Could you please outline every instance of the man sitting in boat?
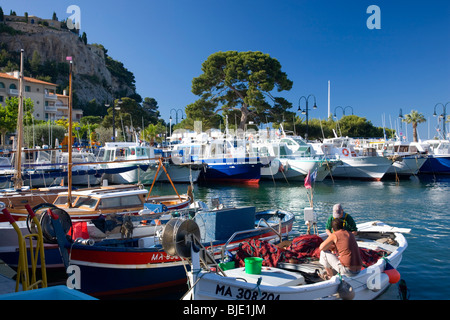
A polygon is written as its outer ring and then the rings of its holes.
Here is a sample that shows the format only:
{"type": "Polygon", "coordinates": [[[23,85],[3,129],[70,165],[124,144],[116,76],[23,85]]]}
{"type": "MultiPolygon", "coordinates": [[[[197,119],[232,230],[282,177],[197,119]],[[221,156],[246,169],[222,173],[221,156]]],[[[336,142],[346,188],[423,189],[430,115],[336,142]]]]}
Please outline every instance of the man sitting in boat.
{"type": "Polygon", "coordinates": [[[349,214],[344,212],[342,207],[341,204],[335,204],[333,207],[333,214],[329,216],[329,217],[326,224],[326,232],[328,236],[333,232],[331,226],[333,219],[338,219],[336,218],[342,219],[342,220],[344,224],[344,229],[351,232],[355,235],[357,234],[357,228],[356,224],[354,220],[349,214]]]}
{"type": "Polygon", "coordinates": [[[344,229],[343,220],[338,218],[332,221],[331,226],[332,224],[333,233],[324,241],[320,245],[320,262],[324,267],[326,271],[325,279],[330,279],[334,274],[333,270],[334,270],[342,275],[353,276],[357,275],[360,271],[362,266],[362,260],[360,254],[359,248],[353,233],[344,229]],[[332,252],[332,249],[336,249],[337,255],[332,252]]]}

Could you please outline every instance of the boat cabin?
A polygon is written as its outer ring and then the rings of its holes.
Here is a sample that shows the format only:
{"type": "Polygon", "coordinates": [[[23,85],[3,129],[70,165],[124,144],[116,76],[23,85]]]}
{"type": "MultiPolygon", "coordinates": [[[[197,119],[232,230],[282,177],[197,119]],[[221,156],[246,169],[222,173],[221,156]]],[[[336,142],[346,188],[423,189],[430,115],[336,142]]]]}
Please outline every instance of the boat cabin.
{"type": "MultiPolygon", "coordinates": [[[[101,187],[96,189],[89,189],[76,191],[72,191],[71,195],[72,209],[75,209],[92,212],[100,212],[107,213],[128,211],[132,212],[141,210],[144,206],[146,196],[149,192],[145,189],[135,188],[117,188],[101,187]]],[[[63,192],[58,195],[53,204],[61,208],[67,209],[68,192],[63,192]]]]}
{"type": "Polygon", "coordinates": [[[123,160],[146,159],[155,158],[155,153],[153,148],[149,146],[140,145],[136,143],[131,143],[127,142],[121,143],[111,143],[107,142],[105,146],[101,148],[97,157],[97,160],[106,162],[110,161],[123,160]]]}
{"type": "Polygon", "coordinates": [[[288,148],[292,151],[293,154],[299,156],[308,157],[312,156],[312,153],[311,146],[304,141],[304,140],[299,137],[286,137],[281,139],[281,142],[286,144],[288,148]]]}
{"type": "Polygon", "coordinates": [[[426,142],[429,146],[431,149],[433,154],[438,155],[446,155],[450,154],[450,142],[447,140],[427,140],[426,142]]]}

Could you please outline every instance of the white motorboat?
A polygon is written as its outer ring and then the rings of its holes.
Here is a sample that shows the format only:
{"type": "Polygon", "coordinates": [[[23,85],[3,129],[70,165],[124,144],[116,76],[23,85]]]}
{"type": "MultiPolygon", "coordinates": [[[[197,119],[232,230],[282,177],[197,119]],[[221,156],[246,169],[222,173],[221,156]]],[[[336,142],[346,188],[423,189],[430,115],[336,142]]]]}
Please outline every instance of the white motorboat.
{"type": "MultiPolygon", "coordinates": [[[[84,152],[72,152],[72,163],[74,164],[72,168],[72,185],[77,185],[86,186],[97,185],[101,183],[102,179],[101,168],[100,164],[94,162],[96,161],[95,157],[92,153],[84,152]]],[[[68,152],[64,152],[59,155],[59,162],[64,164],[68,164],[68,152]]],[[[67,185],[67,177],[64,177],[65,183],[67,185]]]]}
{"type": "MultiPolygon", "coordinates": [[[[395,228],[378,221],[358,225],[358,235],[357,239],[359,247],[369,250],[376,250],[384,252],[386,256],[381,258],[352,277],[337,274],[327,281],[316,275],[321,272],[321,265],[310,261],[303,263],[279,262],[276,267],[270,267],[262,266],[260,272],[254,272],[243,267],[232,268],[224,271],[220,265],[213,268],[209,265],[201,267],[199,254],[198,250],[191,250],[191,271],[187,272],[191,289],[184,296],[184,300],[291,300],[340,299],[370,300],[376,298],[388,288],[390,284],[399,280],[399,273],[395,270],[401,262],[403,253],[407,247],[407,242],[403,234],[410,232],[410,229],[395,228]]],[[[320,237],[324,239],[327,235],[321,233],[320,237]]]]}
{"type": "MultiPolygon", "coordinates": [[[[32,188],[56,186],[60,184],[63,178],[62,170],[56,160],[57,151],[43,148],[37,148],[35,149],[22,149],[21,158],[23,159],[21,171],[23,178],[23,185],[32,188]]],[[[15,162],[16,153],[13,153],[11,163],[15,162]]]]}
{"type": "Polygon", "coordinates": [[[334,159],[328,159],[322,155],[322,156],[315,155],[313,148],[299,137],[294,137],[286,136],[279,140],[263,141],[252,144],[252,150],[260,155],[270,156],[275,158],[272,164],[261,167],[261,178],[270,180],[275,179],[294,181],[296,180],[303,181],[309,173],[316,172],[316,176],[315,181],[321,181],[327,177],[336,167],[340,162],[334,159]]]}
{"type": "Polygon", "coordinates": [[[386,157],[378,156],[375,149],[368,149],[358,153],[355,147],[354,140],[348,137],[344,138],[336,137],[337,138],[326,139],[321,143],[316,143],[312,144],[318,153],[326,155],[327,157],[341,160],[342,164],[337,166],[332,174],[334,178],[368,180],[373,180],[377,181],[381,180],[392,164],[392,161],[386,157]]]}
{"type": "Polygon", "coordinates": [[[427,160],[428,155],[421,151],[417,144],[413,142],[399,141],[381,141],[375,140],[377,141],[368,141],[368,145],[376,149],[378,155],[386,157],[392,160],[392,165],[388,170],[383,178],[384,179],[392,178],[407,179],[412,175],[417,175],[420,169],[427,160]]]}
{"type": "Polygon", "coordinates": [[[101,148],[97,157],[97,161],[101,163],[102,168],[105,172],[105,178],[112,184],[131,184],[136,183],[151,184],[155,178],[157,180],[162,171],[159,171],[157,176],[156,173],[159,162],[155,158],[154,148],[134,142],[107,142],[104,147],[101,148]]]}
{"type": "Polygon", "coordinates": [[[426,174],[441,175],[446,175],[450,174],[450,144],[449,140],[427,140],[420,146],[424,146],[429,152],[429,156],[425,164],[420,168],[420,173],[426,174]]]}

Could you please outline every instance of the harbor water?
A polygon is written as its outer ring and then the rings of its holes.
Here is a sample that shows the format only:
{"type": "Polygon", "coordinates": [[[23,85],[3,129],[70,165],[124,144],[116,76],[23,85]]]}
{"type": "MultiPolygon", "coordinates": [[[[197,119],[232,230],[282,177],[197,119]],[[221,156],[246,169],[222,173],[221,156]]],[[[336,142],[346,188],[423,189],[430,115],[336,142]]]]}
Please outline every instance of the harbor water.
{"type": "MultiPolygon", "coordinates": [[[[314,185],[313,194],[313,207],[318,216],[318,232],[324,232],[325,222],[335,203],[341,203],[345,211],[354,217],[356,222],[379,220],[396,227],[411,228],[411,232],[405,235],[408,242],[408,246],[398,270],[406,282],[411,300],[446,300],[450,298],[450,279],[447,268],[450,264],[450,252],[447,247],[450,242],[450,231],[447,226],[450,200],[450,178],[437,179],[432,176],[398,181],[382,181],[376,182],[349,180],[335,180],[327,179],[314,185]]],[[[194,198],[206,202],[213,198],[219,198],[225,205],[253,205],[259,210],[278,208],[294,212],[296,216],[295,231],[301,234],[306,232],[307,228],[304,222],[303,209],[309,205],[308,194],[302,182],[262,181],[258,186],[218,185],[195,185],[194,198]]],[[[399,299],[398,285],[393,285],[379,298],[385,300],[399,299]]],[[[169,194],[174,191],[171,186],[166,184],[157,184],[154,193],[169,194]]],[[[177,185],[178,192],[184,192],[185,185],[177,185]]]]}

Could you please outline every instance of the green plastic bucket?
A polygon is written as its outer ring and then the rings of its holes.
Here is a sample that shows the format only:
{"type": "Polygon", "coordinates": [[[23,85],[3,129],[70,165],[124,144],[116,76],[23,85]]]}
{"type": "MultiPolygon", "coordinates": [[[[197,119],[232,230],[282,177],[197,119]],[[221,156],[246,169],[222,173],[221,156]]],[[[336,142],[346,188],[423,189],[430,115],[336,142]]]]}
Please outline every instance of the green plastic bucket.
{"type": "Polygon", "coordinates": [[[219,266],[223,271],[230,270],[235,268],[235,263],[234,261],[230,261],[230,262],[223,263],[219,263],[219,266]]]}
{"type": "Polygon", "coordinates": [[[248,274],[261,274],[261,271],[263,259],[258,257],[247,257],[249,258],[245,258],[245,272],[248,274]]]}

